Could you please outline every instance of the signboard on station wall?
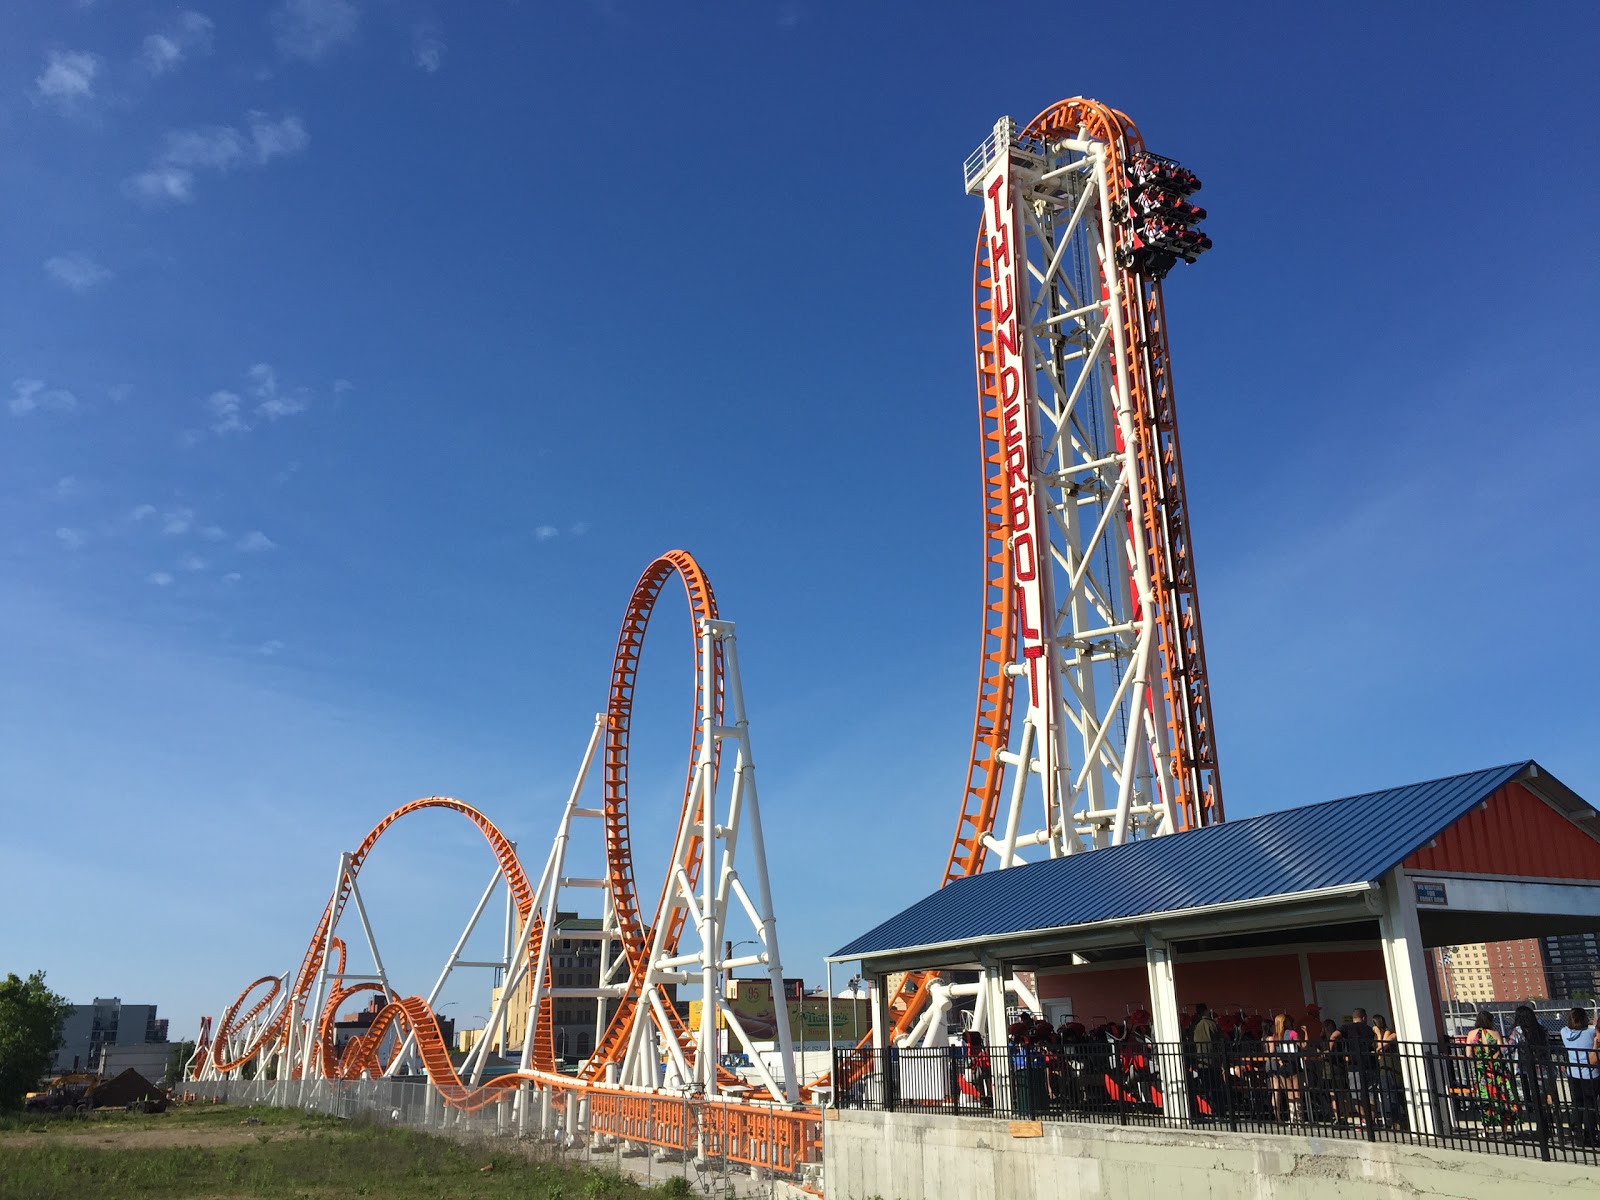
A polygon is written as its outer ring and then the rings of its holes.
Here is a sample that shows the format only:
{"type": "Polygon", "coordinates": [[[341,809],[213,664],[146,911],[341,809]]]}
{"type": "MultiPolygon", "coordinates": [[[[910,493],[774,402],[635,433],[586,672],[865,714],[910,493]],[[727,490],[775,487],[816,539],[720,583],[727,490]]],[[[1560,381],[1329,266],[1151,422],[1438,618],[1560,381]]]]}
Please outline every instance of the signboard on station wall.
{"type": "MultiPolygon", "coordinates": [[[[829,1027],[829,1001],[827,995],[810,995],[786,1001],[790,1031],[795,1045],[823,1046],[835,1042],[857,1042],[870,1030],[871,1021],[867,999],[834,998],[832,1002],[832,1028],[829,1027]]],[[[774,1041],[777,1036],[776,1016],[769,982],[765,980],[733,980],[727,1003],[749,1036],[755,1041],[774,1041]]],[[[692,999],[689,1004],[689,1027],[696,1030],[700,1024],[701,1001],[692,999]]],[[[719,1015],[719,1028],[727,1028],[726,1021],[719,1015]]]]}
{"type": "Polygon", "coordinates": [[[1415,900],[1418,905],[1435,906],[1449,906],[1446,884],[1441,881],[1428,881],[1418,880],[1414,882],[1415,900]]]}

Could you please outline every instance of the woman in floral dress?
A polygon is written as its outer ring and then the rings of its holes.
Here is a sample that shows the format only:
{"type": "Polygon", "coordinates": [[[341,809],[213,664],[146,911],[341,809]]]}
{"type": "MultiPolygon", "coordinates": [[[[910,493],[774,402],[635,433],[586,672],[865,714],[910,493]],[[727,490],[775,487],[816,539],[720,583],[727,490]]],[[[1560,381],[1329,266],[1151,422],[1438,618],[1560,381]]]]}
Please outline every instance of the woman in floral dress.
{"type": "Polygon", "coordinates": [[[1472,1064],[1474,1080],[1474,1093],[1483,1129],[1510,1129],[1515,1113],[1515,1100],[1503,1054],[1503,1040],[1494,1028],[1492,1018],[1488,1011],[1480,1009],[1475,1027],[1467,1036],[1468,1053],[1472,1064]]]}

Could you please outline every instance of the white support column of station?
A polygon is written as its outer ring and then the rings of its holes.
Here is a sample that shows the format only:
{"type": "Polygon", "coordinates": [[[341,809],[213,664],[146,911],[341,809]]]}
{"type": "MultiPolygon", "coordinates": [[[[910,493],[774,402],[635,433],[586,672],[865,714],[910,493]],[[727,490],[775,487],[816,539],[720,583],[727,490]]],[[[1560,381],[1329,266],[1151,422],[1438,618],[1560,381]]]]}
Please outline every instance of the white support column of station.
{"type": "MultiPolygon", "coordinates": [[[[1181,1017],[1176,995],[1173,951],[1169,942],[1151,930],[1145,934],[1146,963],[1151,1006],[1153,1039],[1157,1042],[1176,1046],[1183,1042],[1181,1017]]],[[[1183,1071],[1167,1072],[1170,1078],[1163,1078],[1163,1091],[1172,1107],[1168,1111],[1179,1113],[1188,1113],[1187,1080],[1183,1071]]]]}
{"type": "MultiPolygon", "coordinates": [[[[1437,1045],[1439,1033],[1428,983],[1421,932],[1413,888],[1402,870],[1395,868],[1383,880],[1379,925],[1388,989],[1393,1008],[1394,1030],[1399,1042],[1437,1045]]],[[[1430,1135],[1439,1128],[1439,1115],[1428,1100],[1433,1089],[1413,1086],[1405,1087],[1410,1128],[1430,1135]]]]}

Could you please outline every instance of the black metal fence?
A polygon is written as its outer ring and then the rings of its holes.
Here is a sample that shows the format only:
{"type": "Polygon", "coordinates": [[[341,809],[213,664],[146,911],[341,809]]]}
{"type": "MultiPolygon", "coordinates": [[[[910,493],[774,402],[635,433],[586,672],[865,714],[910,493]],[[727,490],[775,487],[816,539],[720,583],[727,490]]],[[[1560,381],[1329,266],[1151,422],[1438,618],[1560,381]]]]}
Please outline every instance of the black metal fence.
{"type": "Polygon", "coordinates": [[[879,1110],[998,1118],[1281,1133],[1408,1143],[1551,1160],[1600,1163],[1600,1080],[1569,1064],[1565,1049],[1395,1043],[1368,1053],[1344,1053],[1337,1044],[1280,1050],[1262,1043],[1214,1042],[1207,1048],[1129,1039],[1029,1046],[972,1054],[960,1045],[944,1049],[842,1050],[835,1052],[835,1105],[879,1110]]]}

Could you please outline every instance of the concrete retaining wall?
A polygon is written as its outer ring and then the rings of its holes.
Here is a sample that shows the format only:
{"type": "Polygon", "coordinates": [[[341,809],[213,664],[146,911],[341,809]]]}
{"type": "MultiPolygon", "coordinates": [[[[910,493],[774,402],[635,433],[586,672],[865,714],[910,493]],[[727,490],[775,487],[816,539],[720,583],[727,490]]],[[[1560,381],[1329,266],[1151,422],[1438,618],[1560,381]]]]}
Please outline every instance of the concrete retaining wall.
{"type": "Polygon", "coordinates": [[[1005,1121],[845,1110],[824,1123],[827,1200],[1241,1200],[1394,1200],[1399,1197],[1446,1200],[1591,1200],[1600,1195],[1600,1170],[1578,1165],[1385,1143],[1285,1136],[1052,1123],[1031,1125],[1038,1136],[1014,1137],[1005,1121]]]}

